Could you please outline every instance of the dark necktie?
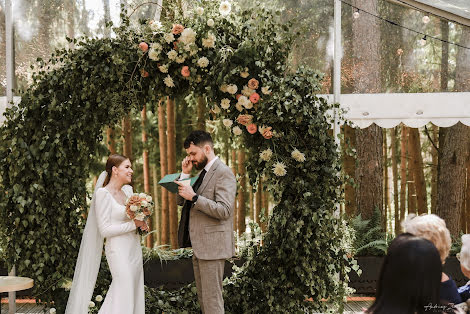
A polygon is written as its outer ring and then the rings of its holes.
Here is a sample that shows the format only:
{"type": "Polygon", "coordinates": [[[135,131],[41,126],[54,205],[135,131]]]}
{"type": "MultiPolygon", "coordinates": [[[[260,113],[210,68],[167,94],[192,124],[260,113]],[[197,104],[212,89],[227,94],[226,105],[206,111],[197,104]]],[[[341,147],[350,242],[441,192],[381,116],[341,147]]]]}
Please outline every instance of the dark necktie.
{"type": "MultiPolygon", "coordinates": [[[[194,202],[186,200],[184,204],[182,209],[180,222],[178,230],[178,244],[180,248],[187,247],[191,247],[191,244],[189,232],[189,228],[190,210],[194,202]]],[[[193,186],[193,189],[196,193],[203,181],[205,175],[207,171],[204,168],[199,175],[198,179],[196,181],[193,186]]]]}

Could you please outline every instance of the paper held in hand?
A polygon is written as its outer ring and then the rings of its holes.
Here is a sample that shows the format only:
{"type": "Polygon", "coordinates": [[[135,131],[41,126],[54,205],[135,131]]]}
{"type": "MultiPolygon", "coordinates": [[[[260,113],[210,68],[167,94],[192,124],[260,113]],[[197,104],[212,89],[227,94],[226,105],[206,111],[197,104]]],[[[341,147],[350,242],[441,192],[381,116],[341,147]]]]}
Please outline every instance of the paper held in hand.
{"type": "MultiPolygon", "coordinates": [[[[162,178],[158,183],[160,185],[167,189],[169,191],[173,193],[178,193],[178,185],[173,181],[178,180],[179,176],[180,178],[180,173],[176,173],[172,174],[169,174],[162,178]]],[[[182,183],[187,186],[189,185],[193,186],[196,181],[198,177],[197,175],[196,177],[186,178],[188,179],[179,180],[180,183],[182,183]]]]}

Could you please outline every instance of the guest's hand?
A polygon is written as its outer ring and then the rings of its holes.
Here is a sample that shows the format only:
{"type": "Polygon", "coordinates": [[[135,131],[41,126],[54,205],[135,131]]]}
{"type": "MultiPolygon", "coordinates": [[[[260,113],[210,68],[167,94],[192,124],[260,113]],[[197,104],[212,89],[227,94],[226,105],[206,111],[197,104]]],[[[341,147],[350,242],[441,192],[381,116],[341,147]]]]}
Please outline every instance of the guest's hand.
{"type": "Polygon", "coordinates": [[[193,189],[192,186],[188,185],[184,185],[184,183],[177,181],[173,181],[179,185],[178,190],[178,194],[185,199],[189,201],[191,201],[194,195],[196,195],[196,194],[193,189]]]}
{"type": "Polygon", "coordinates": [[[192,170],[193,165],[189,157],[185,157],[182,162],[182,172],[186,174],[190,174],[192,170]]]}

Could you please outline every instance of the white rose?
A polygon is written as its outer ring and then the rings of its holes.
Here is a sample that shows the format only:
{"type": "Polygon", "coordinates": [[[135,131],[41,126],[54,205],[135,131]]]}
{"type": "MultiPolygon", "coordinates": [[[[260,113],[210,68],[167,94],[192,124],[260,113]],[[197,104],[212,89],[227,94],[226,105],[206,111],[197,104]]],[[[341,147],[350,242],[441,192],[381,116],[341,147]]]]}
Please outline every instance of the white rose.
{"type": "Polygon", "coordinates": [[[249,72],[245,71],[244,71],[240,73],[240,76],[243,78],[247,78],[249,76],[249,72]]]}
{"type": "Polygon", "coordinates": [[[149,58],[154,61],[158,61],[159,59],[159,57],[160,51],[159,51],[155,49],[151,48],[148,53],[149,58]]]}
{"type": "Polygon", "coordinates": [[[136,214],[135,219],[141,221],[143,221],[145,218],[145,214],[141,213],[137,213],[139,214],[136,214]]]}
{"type": "Polygon", "coordinates": [[[221,85],[219,89],[221,89],[219,90],[225,93],[227,92],[228,85],[226,84],[222,84],[224,85],[221,85]]]}
{"type": "Polygon", "coordinates": [[[163,35],[165,41],[169,44],[175,40],[174,35],[171,33],[165,33],[164,36],[163,35]]]}
{"type": "Polygon", "coordinates": [[[97,295],[95,298],[95,301],[100,302],[104,301],[103,300],[103,297],[101,295],[97,295]]]}
{"type": "Polygon", "coordinates": [[[175,85],[173,80],[169,74],[164,80],[165,85],[168,87],[175,87],[175,85]]]}
{"type": "Polygon", "coordinates": [[[219,7],[219,11],[222,16],[226,16],[230,13],[231,9],[231,4],[227,1],[222,1],[219,7]]]}
{"type": "Polygon", "coordinates": [[[236,85],[234,84],[230,84],[232,85],[228,85],[227,88],[227,92],[233,95],[237,92],[238,89],[236,85]]]}
{"type": "Polygon", "coordinates": [[[95,307],[95,303],[92,301],[90,301],[88,307],[95,307]]]}
{"type": "Polygon", "coordinates": [[[236,108],[239,112],[243,111],[243,106],[239,103],[238,102],[235,106],[236,108]]]}
{"type": "Polygon", "coordinates": [[[227,110],[230,106],[230,100],[226,98],[225,98],[221,100],[221,104],[220,104],[223,109],[227,110]]]}
{"type": "Polygon", "coordinates": [[[253,108],[253,104],[248,98],[247,101],[244,102],[243,106],[247,109],[251,109],[253,108]]]}
{"type": "Polygon", "coordinates": [[[141,203],[142,206],[147,207],[148,203],[146,200],[142,200],[141,203]]]}
{"type": "Polygon", "coordinates": [[[134,212],[138,210],[138,206],[134,205],[131,205],[130,208],[130,210],[134,212]]]}
{"type": "Polygon", "coordinates": [[[162,65],[158,67],[159,69],[162,73],[168,73],[168,66],[166,65],[162,65]]]}
{"type": "Polygon", "coordinates": [[[139,197],[142,198],[146,198],[147,195],[144,193],[139,193],[139,197]]]}
{"type": "Polygon", "coordinates": [[[242,131],[240,127],[236,126],[232,129],[232,131],[234,135],[238,136],[242,134],[242,131]]]}
{"type": "Polygon", "coordinates": [[[149,202],[153,201],[152,200],[152,196],[148,195],[146,197],[146,201],[149,202]]]}
{"type": "Polygon", "coordinates": [[[249,88],[247,85],[245,85],[242,90],[241,94],[247,97],[250,97],[254,92],[254,90],[249,88]]]}
{"type": "Polygon", "coordinates": [[[223,122],[224,126],[228,127],[228,128],[232,126],[233,125],[233,121],[229,119],[223,119],[223,122]]]}
{"type": "Polygon", "coordinates": [[[203,47],[208,48],[214,48],[215,46],[216,37],[212,34],[210,33],[207,38],[203,38],[202,41],[202,43],[203,47]]]}
{"type": "Polygon", "coordinates": [[[197,33],[193,30],[190,28],[185,28],[181,34],[180,38],[178,39],[186,45],[188,45],[195,42],[196,37],[197,33]]]}
{"type": "Polygon", "coordinates": [[[50,314],[55,314],[56,313],[56,309],[55,308],[51,308],[49,311],[50,314]]]}
{"type": "Polygon", "coordinates": [[[207,22],[207,26],[212,27],[216,24],[215,23],[213,19],[208,19],[207,22]]]}
{"type": "Polygon", "coordinates": [[[237,103],[244,107],[246,102],[249,101],[247,97],[243,95],[238,98],[238,102],[237,103]]]}
{"type": "Polygon", "coordinates": [[[209,62],[208,58],[204,57],[202,57],[198,59],[197,63],[199,67],[204,68],[208,66],[209,62]]]}
{"type": "Polygon", "coordinates": [[[185,57],[183,56],[178,56],[175,61],[179,64],[183,63],[185,61],[185,57]]]}
{"type": "Polygon", "coordinates": [[[198,15],[202,15],[204,13],[204,9],[201,7],[197,7],[199,8],[195,8],[197,9],[195,10],[198,15]]]}
{"type": "Polygon", "coordinates": [[[167,55],[170,60],[175,60],[177,58],[178,54],[175,50],[171,49],[173,50],[170,50],[167,54],[167,55]]]}

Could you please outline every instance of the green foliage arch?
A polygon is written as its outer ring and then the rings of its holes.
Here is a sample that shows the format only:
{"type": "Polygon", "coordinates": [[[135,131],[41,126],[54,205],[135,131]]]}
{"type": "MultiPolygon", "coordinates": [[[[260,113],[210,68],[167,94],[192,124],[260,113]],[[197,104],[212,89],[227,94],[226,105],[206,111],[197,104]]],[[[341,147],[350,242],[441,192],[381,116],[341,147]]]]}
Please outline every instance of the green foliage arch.
{"type": "MultiPolygon", "coordinates": [[[[170,36],[171,21],[162,24],[144,22],[138,27],[132,27],[126,19],[113,39],[83,39],[75,42],[77,48],[73,50],[59,50],[46,62],[40,62],[29,88],[21,93],[21,103],[6,111],[7,120],[0,130],[0,189],[0,228],[8,241],[3,244],[7,266],[16,265],[17,273],[35,279],[34,295],[44,302],[57,301],[64,296],[59,284],[63,278],[72,278],[87,209],[85,184],[92,159],[102,138],[102,127],[115,123],[133,108],[140,109],[146,103],[154,103],[163,97],[180,97],[191,93],[205,97],[214,115],[244,143],[249,153],[248,166],[253,184],[264,175],[277,201],[262,248],[249,256],[247,261],[225,285],[227,311],[233,313],[300,313],[326,310],[325,298],[335,305],[341,304],[345,291],[350,262],[344,244],[343,223],[333,214],[340,195],[339,162],[336,144],[328,132],[331,123],[327,113],[333,108],[315,94],[319,87],[319,74],[301,67],[295,72],[288,70],[287,61],[294,34],[287,24],[281,23],[281,11],[256,2],[248,7],[232,6],[230,14],[225,12],[218,1],[204,1],[187,17],[174,17],[174,23],[184,25],[186,33],[170,36]]],[[[171,303],[165,303],[165,312],[196,311],[196,302],[184,300],[187,288],[171,294],[171,303]]],[[[147,310],[151,313],[162,311],[162,292],[147,288],[147,310]]]]}

